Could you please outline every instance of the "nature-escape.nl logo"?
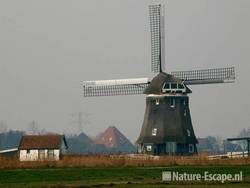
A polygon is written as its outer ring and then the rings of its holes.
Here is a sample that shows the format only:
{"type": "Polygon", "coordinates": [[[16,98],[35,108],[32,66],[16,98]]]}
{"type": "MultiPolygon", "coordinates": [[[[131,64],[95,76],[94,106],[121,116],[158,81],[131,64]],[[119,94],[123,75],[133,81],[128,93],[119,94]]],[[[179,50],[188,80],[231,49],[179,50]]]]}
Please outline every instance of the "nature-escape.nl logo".
{"type": "Polygon", "coordinates": [[[210,173],[209,171],[205,171],[202,173],[198,173],[194,174],[183,172],[181,173],[173,171],[166,171],[162,172],[162,181],[218,181],[222,183],[229,181],[239,182],[243,181],[243,175],[241,170],[239,173],[231,174],[226,174],[220,173],[222,174],[216,173],[210,173]]]}

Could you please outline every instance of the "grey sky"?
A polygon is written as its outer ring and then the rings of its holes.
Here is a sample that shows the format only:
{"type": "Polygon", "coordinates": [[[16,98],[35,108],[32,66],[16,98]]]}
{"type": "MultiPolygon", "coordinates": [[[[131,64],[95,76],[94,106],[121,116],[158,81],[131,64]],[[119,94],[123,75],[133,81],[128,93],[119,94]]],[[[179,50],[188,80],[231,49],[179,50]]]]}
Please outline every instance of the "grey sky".
{"type": "Polygon", "coordinates": [[[29,0],[15,1],[1,0],[0,6],[0,121],[5,121],[10,129],[26,129],[28,124],[33,120],[37,121],[41,128],[62,133],[75,133],[78,129],[77,125],[72,122],[72,113],[82,112],[92,114],[89,118],[91,125],[84,125],[83,129],[86,134],[94,135],[111,125],[117,126],[128,138],[135,141],[140,131],[144,114],[145,96],[141,95],[135,96],[102,97],[96,98],[83,98],[80,83],[84,80],[129,78],[149,76],[150,71],[150,38],[148,12],[148,5],[154,3],[166,3],[166,62],[168,71],[179,70],[187,70],[201,68],[214,68],[234,65],[236,67],[237,79],[235,84],[207,85],[191,87],[194,93],[190,95],[193,125],[197,136],[217,135],[225,137],[236,135],[243,127],[250,127],[250,91],[249,87],[250,53],[250,0],[176,0],[160,1],[138,0],[93,0],[75,1],[49,0],[37,1],[29,0]]]}

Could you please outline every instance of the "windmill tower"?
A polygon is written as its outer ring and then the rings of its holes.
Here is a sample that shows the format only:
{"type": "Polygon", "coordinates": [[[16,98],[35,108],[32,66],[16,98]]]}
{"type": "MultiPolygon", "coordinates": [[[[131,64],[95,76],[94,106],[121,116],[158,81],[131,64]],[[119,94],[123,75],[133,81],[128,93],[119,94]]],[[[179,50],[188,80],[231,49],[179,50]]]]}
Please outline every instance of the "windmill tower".
{"type": "Polygon", "coordinates": [[[153,79],[145,78],[110,80],[88,81],[83,82],[84,97],[103,96],[128,95],[135,94],[146,94],[146,106],[143,124],[140,135],[137,141],[138,149],[138,153],[146,153],[159,155],[164,154],[177,155],[175,154],[185,155],[198,153],[196,147],[197,141],[193,128],[191,118],[189,106],[189,99],[188,95],[192,92],[188,85],[223,83],[232,83],[235,79],[235,74],[234,67],[201,70],[183,71],[167,73],[165,71],[165,50],[164,46],[165,42],[164,37],[164,6],[158,5],[149,5],[151,40],[151,70],[155,73],[155,77],[153,79]]]}

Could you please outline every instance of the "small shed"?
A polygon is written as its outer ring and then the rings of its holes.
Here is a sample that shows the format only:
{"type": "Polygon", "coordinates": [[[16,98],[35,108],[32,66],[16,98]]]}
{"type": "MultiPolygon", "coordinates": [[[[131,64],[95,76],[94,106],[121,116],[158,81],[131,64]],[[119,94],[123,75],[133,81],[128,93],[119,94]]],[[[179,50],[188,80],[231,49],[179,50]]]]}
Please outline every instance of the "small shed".
{"type": "Polygon", "coordinates": [[[56,160],[60,160],[62,157],[66,152],[68,147],[66,141],[65,136],[63,135],[24,135],[21,140],[20,142],[19,149],[19,157],[20,161],[31,161],[56,160]]]}
{"type": "Polygon", "coordinates": [[[8,149],[2,150],[0,152],[0,157],[9,157],[16,158],[18,155],[18,148],[10,148],[12,149],[8,149]]]}

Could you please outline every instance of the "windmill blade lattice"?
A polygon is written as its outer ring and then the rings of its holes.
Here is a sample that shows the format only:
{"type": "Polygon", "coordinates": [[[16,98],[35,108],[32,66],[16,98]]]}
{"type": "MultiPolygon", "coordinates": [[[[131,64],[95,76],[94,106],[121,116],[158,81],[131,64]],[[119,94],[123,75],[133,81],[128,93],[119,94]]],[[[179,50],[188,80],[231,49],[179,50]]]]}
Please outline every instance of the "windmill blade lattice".
{"type": "Polygon", "coordinates": [[[107,96],[126,95],[140,94],[144,94],[143,93],[146,87],[148,87],[149,83],[149,79],[147,78],[139,78],[137,79],[127,79],[113,80],[109,80],[89,81],[84,81],[83,84],[83,89],[84,97],[107,96]]]}
{"type": "Polygon", "coordinates": [[[160,72],[161,66],[161,27],[161,5],[150,5],[149,8],[150,22],[151,40],[151,70],[156,73],[160,72]]]}
{"type": "Polygon", "coordinates": [[[181,71],[171,72],[172,75],[183,80],[185,84],[189,85],[202,84],[222,83],[227,83],[234,82],[235,80],[235,71],[234,67],[230,67],[226,68],[208,69],[201,70],[183,71],[181,71]]]}

